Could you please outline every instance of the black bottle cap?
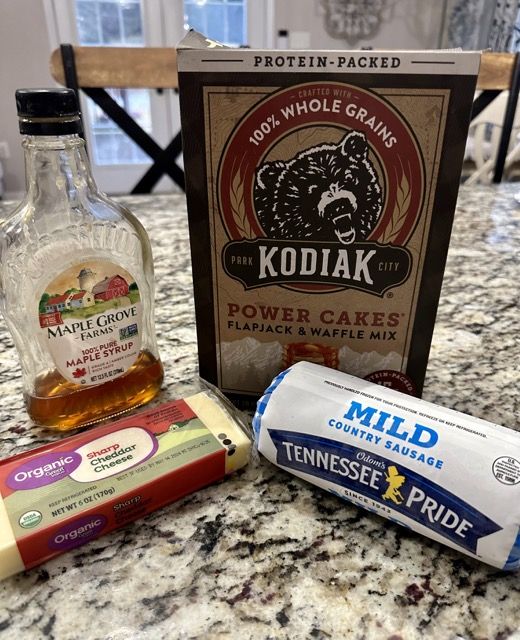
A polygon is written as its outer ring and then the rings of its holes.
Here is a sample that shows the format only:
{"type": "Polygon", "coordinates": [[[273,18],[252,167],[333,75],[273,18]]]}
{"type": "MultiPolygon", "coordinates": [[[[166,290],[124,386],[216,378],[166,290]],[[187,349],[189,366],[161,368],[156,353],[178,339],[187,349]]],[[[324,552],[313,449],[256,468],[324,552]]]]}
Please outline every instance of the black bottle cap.
{"type": "Polygon", "coordinates": [[[54,88],[50,89],[17,89],[16,94],[16,102],[19,120],[19,126],[21,134],[38,135],[60,135],[82,133],[82,129],[77,96],[75,90],[64,88],[54,88]]]}

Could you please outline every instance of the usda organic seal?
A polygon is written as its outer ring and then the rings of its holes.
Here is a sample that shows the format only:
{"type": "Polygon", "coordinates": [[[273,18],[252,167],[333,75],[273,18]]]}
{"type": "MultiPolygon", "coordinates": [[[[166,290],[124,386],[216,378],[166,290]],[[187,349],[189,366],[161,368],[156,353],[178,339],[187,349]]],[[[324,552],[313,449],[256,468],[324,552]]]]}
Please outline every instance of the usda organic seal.
{"type": "Polygon", "coordinates": [[[34,527],[41,523],[42,519],[42,513],[36,510],[32,510],[23,514],[19,519],[19,524],[22,528],[29,529],[34,527]]]}

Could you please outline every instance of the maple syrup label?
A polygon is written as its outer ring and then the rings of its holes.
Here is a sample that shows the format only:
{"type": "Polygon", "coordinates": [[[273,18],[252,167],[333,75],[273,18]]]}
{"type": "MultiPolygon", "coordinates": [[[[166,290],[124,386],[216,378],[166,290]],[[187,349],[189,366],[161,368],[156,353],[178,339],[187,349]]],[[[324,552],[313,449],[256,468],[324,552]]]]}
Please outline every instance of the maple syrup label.
{"type": "Polygon", "coordinates": [[[41,335],[59,372],[69,381],[84,385],[98,385],[121,376],[135,363],[141,349],[142,307],[138,286],[134,278],[118,265],[108,261],[97,260],[78,263],[62,272],[50,282],[42,293],[38,306],[39,322],[41,335]]]}

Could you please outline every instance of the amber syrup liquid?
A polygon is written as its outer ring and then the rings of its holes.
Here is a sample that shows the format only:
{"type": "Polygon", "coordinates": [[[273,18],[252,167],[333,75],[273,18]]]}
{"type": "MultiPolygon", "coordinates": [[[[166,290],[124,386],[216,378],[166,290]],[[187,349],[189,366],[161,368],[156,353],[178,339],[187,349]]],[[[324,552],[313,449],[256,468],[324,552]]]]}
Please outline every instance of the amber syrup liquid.
{"type": "Polygon", "coordinates": [[[147,351],[142,351],[136,361],[124,375],[100,385],[84,387],[67,380],[56,370],[36,378],[34,394],[26,394],[25,399],[28,413],[36,424],[63,431],[94,423],[108,417],[117,415],[148,402],[159,392],[163,378],[163,368],[160,361],[147,351]]]}

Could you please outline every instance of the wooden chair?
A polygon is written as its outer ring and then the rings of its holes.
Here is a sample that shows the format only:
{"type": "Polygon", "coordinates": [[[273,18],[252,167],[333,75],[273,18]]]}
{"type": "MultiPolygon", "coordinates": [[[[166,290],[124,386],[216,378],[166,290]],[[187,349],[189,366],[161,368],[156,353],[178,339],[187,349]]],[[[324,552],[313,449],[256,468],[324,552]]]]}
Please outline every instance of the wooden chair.
{"type": "Polygon", "coordinates": [[[474,101],[471,120],[477,122],[478,118],[501,93],[504,89],[509,91],[506,103],[500,132],[495,131],[495,138],[498,143],[495,157],[491,157],[484,166],[478,167],[476,175],[469,178],[468,183],[473,182],[484,173],[493,169],[494,162],[493,182],[498,183],[502,180],[506,160],[513,160],[516,153],[508,153],[512,129],[514,125],[520,87],[520,57],[518,53],[483,52],[477,84],[477,89],[481,91],[480,95],[474,101]]]}
{"type": "Polygon", "coordinates": [[[175,163],[182,150],[181,132],[179,132],[165,149],[161,148],[109,94],[105,88],[123,88],[178,89],[178,81],[175,48],[84,47],[65,44],[52,52],[50,64],[52,76],[58,83],[86,94],[153,160],[153,164],[134,187],[131,193],[149,193],[163,174],[167,174],[184,190],[185,186],[184,171],[175,163]]]}
{"type": "MultiPolygon", "coordinates": [[[[184,190],[184,173],[175,161],[181,151],[181,138],[180,131],[164,150],[116,103],[106,91],[107,87],[132,88],[177,89],[176,51],[172,48],[77,47],[63,45],[51,55],[51,74],[58,83],[84,92],[120,126],[122,130],[150,156],[154,163],[134,188],[131,193],[149,193],[163,173],[167,174],[184,190]]],[[[494,170],[493,182],[501,182],[520,89],[520,67],[518,54],[483,52],[477,87],[481,92],[473,104],[472,119],[477,117],[503,90],[510,89],[494,170]]]]}

